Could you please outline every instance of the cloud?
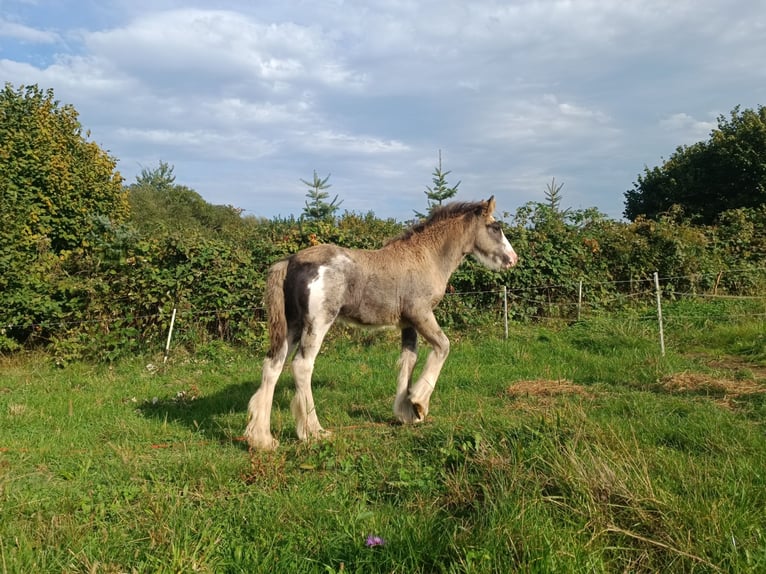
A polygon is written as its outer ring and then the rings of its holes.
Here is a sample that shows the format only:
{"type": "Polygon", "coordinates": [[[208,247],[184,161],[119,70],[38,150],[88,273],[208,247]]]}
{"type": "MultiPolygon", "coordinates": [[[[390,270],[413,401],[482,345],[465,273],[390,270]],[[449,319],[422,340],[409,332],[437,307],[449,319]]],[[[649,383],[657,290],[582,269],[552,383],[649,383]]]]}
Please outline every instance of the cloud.
{"type": "Polygon", "coordinates": [[[4,37],[28,43],[37,44],[52,44],[58,42],[60,39],[59,35],[54,32],[45,30],[41,30],[11,21],[0,19],[0,38],[4,37]]]}
{"type": "Polygon", "coordinates": [[[241,97],[225,97],[205,103],[204,113],[208,115],[215,123],[223,126],[243,128],[254,128],[278,124],[288,125],[304,114],[310,114],[313,106],[310,96],[296,98],[291,101],[277,103],[269,101],[249,101],[241,97]]]}
{"type": "Polygon", "coordinates": [[[83,39],[88,51],[108,61],[113,67],[152,83],[154,89],[175,89],[179,84],[194,88],[196,93],[219,93],[224,90],[240,94],[280,95],[289,94],[307,85],[341,86],[347,88],[363,82],[364,78],[347,69],[341,59],[335,57],[332,46],[318,29],[289,23],[264,23],[235,12],[188,9],[146,14],[121,27],[89,34],[83,39]]]}
{"type": "Polygon", "coordinates": [[[591,108],[569,101],[561,101],[558,96],[551,94],[543,94],[532,98],[494,101],[494,104],[480,107],[476,123],[481,129],[473,134],[477,138],[488,138],[509,144],[520,151],[525,148],[542,146],[546,148],[570,146],[576,141],[600,134],[606,140],[619,134],[607,112],[595,108],[591,108]]]}
{"type": "Polygon", "coordinates": [[[318,152],[349,153],[354,155],[365,154],[376,154],[395,153],[409,151],[409,146],[402,142],[391,140],[386,141],[376,137],[343,133],[339,133],[332,130],[322,130],[312,134],[301,134],[302,147],[318,152]]]}
{"type": "Polygon", "coordinates": [[[268,156],[277,149],[272,142],[259,138],[248,132],[227,132],[199,129],[187,130],[118,128],[114,135],[131,148],[139,149],[150,145],[156,151],[165,150],[165,154],[183,155],[206,161],[217,160],[238,160],[251,161],[268,156]]]}
{"type": "Polygon", "coordinates": [[[681,143],[691,143],[707,139],[711,131],[717,127],[717,122],[698,120],[686,113],[680,112],[671,115],[659,121],[659,128],[668,132],[681,143]]]}

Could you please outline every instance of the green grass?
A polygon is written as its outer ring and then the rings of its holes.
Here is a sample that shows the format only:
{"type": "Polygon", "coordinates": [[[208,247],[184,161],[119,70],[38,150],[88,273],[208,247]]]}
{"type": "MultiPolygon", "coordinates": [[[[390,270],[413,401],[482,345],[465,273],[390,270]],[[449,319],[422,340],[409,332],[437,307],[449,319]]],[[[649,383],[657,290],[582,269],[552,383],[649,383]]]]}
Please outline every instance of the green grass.
{"type": "Polygon", "coordinates": [[[702,319],[669,309],[668,356],[660,358],[654,326],[637,318],[598,318],[559,328],[513,326],[508,342],[486,333],[450,334],[454,343],[424,424],[405,428],[391,422],[398,340],[395,333],[378,332],[349,339],[343,331],[326,344],[316,364],[314,392],[320,421],[334,433],[330,441],[297,443],[288,404],[292,396],[290,375],[285,375],[276,393],[271,427],[282,443],[275,453],[250,453],[239,438],[245,424],[245,406],[260,376],[261,357],[217,347],[193,357],[177,353],[165,368],[147,367],[151,360],[137,359],[109,366],[76,364],[59,369],[41,355],[5,360],[0,371],[0,572],[473,572],[766,572],[766,376],[763,320],[702,319]],[[368,548],[364,542],[370,533],[386,540],[383,546],[368,548]]]}

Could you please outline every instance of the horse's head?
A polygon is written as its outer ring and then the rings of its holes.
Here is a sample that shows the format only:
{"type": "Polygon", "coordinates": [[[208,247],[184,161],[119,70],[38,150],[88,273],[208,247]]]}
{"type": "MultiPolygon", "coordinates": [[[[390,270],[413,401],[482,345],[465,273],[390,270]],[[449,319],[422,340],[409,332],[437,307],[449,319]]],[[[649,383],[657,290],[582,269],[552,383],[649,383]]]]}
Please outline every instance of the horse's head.
{"type": "Polygon", "coordinates": [[[480,202],[480,211],[477,223],[477,232],[471,254],[480,262],[491,269],[499,270],[508,269],[514,266],[518,260],[518,256],[503,232],[501,223],[495,220],[493,215],[496,205],[494,195],[486,201],[480,202]]]}

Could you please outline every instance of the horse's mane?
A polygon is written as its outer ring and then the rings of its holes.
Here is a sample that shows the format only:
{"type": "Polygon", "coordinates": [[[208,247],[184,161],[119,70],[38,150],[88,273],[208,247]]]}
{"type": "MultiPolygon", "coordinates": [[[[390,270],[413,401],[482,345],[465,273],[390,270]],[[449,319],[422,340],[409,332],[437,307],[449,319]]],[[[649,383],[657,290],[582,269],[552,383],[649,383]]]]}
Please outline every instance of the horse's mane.
{"type": "Polygon", "coordinates": [[[436,223],[449,219],[461,217],[467,214],[481,214],[485,206],[485,202],[479,201],[473,202],[455,202],[435,207],[426,219],[416,223],[402,234],[389,240],[386,244],[398,241],[406,240],[417,234],[421,233],[436,223]]]}

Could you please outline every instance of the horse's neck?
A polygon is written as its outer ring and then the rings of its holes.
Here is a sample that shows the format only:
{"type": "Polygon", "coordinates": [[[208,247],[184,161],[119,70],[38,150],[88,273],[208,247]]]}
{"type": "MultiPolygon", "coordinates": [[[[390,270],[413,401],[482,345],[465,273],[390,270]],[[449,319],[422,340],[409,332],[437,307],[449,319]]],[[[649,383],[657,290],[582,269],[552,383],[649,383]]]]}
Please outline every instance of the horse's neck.
{"type": "Polygon", "coordinates": [[[468,235],[449,221],[433,229],[430,233],[420,239],[424,248],[431,252],[431,258],[446,283],[470,250],[468,235]]]}

